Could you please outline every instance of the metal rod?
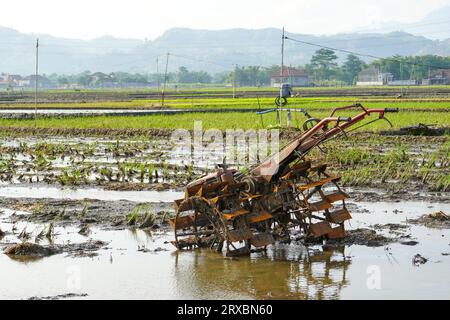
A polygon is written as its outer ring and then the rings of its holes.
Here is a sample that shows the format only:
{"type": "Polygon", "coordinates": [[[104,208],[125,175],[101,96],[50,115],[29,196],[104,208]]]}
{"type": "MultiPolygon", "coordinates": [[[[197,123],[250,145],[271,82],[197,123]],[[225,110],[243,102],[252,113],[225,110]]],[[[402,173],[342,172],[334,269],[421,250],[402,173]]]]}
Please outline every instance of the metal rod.
{"type": "Polygon", "coordinates": [[[282,125],[282,86],[283,82],[284,64],[284,49],[285,31],[283,26],[282,32],[282,36],[281,55],[281,63],[280,82],[280,90],[279,109],[279,122],[280,128],[282,125]]]}
{"type": "Polygon", "coordinates": [[[166,64],[165,68],[164,83],[162,93],[162,95],[161,106],[164,107],[164,99],[166,87],[167,79],[168,66],[170,53],[169,52],[167,53],[166,64]]]}
{"type": "Polygon", "coordinates": [[[157,55],[156,62],[156,70],[157,84],[158,92],[160,92],[160,84],[159,69],[159,58],[157,55]]]}
{"type": "Polygon", "coordinates": [[[39,62],[39,39],[36,39],[36,47],[35,72],[35,112],[34,116],[35,122],[35,126],[36,126],[37,108],[37,101],[38,83],[38,74],[39,68],[38,70],[39,62]]]}
{"type": "Polygon", "coordinates": [[[233,99],[237,98],[236,97],[236,75],[238,67],[236,63],[235,68],[233,75],[233,99]]]}

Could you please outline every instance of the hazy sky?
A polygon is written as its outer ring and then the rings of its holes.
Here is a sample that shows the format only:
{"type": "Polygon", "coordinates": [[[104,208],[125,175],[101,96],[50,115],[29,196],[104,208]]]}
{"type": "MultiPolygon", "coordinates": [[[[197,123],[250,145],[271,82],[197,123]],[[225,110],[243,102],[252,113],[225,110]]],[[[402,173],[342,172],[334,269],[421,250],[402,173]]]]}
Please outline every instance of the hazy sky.
{"type": "Polygon", "coordinates": [[[357,28],[370,29],[381,26],[383,22],[395,21],[400,22],[418,22],[427,14],[436,9],[450,4],[450,0],[297,0],[150,0],[30,0],[12,1],[2,0],[0,8],[0,25],[14,28],[27,33],[43,33],[64,37],[90,39],[107,34],[127,38],[145,38],[152,39],[160,35],[166,30],[173,27],[186,27],[200,29],[211,29],[280,27],[284,26],[291,32],[313,34],[332,34],[349,31],[357,28]]]}

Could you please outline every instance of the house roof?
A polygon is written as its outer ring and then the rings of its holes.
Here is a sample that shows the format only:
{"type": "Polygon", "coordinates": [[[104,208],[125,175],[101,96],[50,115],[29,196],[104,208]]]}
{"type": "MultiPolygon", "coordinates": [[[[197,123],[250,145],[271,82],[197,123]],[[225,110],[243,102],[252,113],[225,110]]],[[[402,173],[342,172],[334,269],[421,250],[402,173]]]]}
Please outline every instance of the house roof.
{"type": "MultiPolygon", "coordinates": [[[[304,69],[300,69],[288,67],[286,67],[283,69],[283,73],[282,77],[305,77],[307,76],[304,69]]],[[[272,78],[277,78],[281,77],[280,72],[276,72],[271,75],[272,78]]]]}
{"type": "Polygon", "coordinates": [[[441,77],[445,77],[450,79],[450,69],[437,69],[436,71],[432,73],[432,77],[440,76],[441,77]]]}
{"type": "Polygon", "coordinates": [[[111,75],[108,75],[102,72],[94,72],[96,73],[92,73],[91,76],[92,77],[107,78],[111,77],[109,76],[111,75]]]}
{"type": "MultiPolygon", "coordinates": [[[[22,79],[25,80],[34,80],[36,79],[36,75],[30,75],[24,78],[22,79]]],[[[45,77],[40,75],[37,76],[38,81],[48,81],[50,80],[45,77]]]]}

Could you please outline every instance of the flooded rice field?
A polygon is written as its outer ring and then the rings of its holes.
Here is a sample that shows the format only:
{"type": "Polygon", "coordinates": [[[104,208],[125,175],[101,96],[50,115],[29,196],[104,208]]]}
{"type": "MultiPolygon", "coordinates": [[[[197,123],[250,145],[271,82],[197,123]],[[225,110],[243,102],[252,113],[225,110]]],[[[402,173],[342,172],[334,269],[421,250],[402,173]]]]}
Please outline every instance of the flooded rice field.
{"type": "MultiPolygon", "coordinates": [[[[113,227],[93,222],[89,234],[80,234],[81,222],[62,223],[54,229],[51,239],[45,238],[39,242],[42,246],[49,245],[61,249],[50,255],[29,258],[0,255],[0,282],[2,286],[0,298],[13,299],[56,297],[102,299],[114,298],[175,299],[357,299],[365,298],[448,299],[450,279],[450,229],[430,228],[410,221],[421,216],[425,212],[450,211],[450,204],[408,201],[403,203],[351,203],[353,217],[348,230],[373,230],[390,240],[371,243],[361,239],[354,243],[313,245],[306,247],[299,243],[272,245],[264,252],[252,253],[250,257],[230,259],[207,249],[192,251],[177,251],[169,242],[174,237],[167,227],[148,230],[120,226],[113,227]],[[417,261],[416,255],[424,258],[417,261]]],[[[2,248],[18,241],[25,228],[30,234],[28,238],[33,239],[48,225],[26,218],[34,213],[1,208],[0,227],[4,235],[1,241],[2,248]]]]}
{"type": "MultiPolygon", "coordinates": [[[[277,242],[263,251],[253,251],[249,257],[229,258],[209,249],[189,251],[177,250],[171,243],[175,235],[167,220],[174,215],[173,201],[183,197],[183,186],[197,177],[212,171],[223,155],[219,153],[205,159],[190,159],[190,150],[174,150],[173,142],[161,139],[114,139],[49,137],[11,138],[0,139],[0,298],[9,299],[305,299],[450,299],[450,197],[445,186],[432,190],[432,186],[413,178],[400,175],[372,185],[344,181],[351,199],[347,204],[353,218],[346,222],[347,238],[343,241],[328,241],[305,245],[294,238],[288,243],[277,242]]],[[[430,144],[418,138],[400,147],[394,142],[376,154],[382,162],[385,156],[393,166],[404,172],[404,163],[418,172],[426,169],[427,177],[448,175],[448,141],[438,138],[430,144]]],[[[345,173],[346,165],[356,170],[367,154],[376,151],[377,145],[367,139],[358,144],[366,149],[350,154],[339,154],[339,160],[327,159],[339,173],[345,173]]]]}

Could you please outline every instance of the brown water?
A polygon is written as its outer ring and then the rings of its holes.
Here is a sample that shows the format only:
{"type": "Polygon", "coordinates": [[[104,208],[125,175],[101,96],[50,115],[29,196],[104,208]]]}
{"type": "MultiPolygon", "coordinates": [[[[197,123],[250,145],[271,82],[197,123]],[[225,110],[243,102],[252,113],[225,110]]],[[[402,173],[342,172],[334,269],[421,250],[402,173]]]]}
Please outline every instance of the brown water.
{"type": "Polygon", "coordinates": [[[21,186],[12,186],[10,183],[5,186],[0,186],[0,197],[13,198],[32,198],[41,199],[45,198],[54,199],[65,199],[76,200],[91,199],[109,201],[126,200],[136,202],[163,202],[170,203],[175,200],[183,197],[183,192],[175,191],[122,191],[106,190],[95,188],[74,188],[66,187],[66,188],[42,186],[37,187],[21,186]]]}
{"type": "MultiPolygon", "coordinates": [[[[61,254],[32,261],[17,261],[0,253],[0,298],[6,299],[51,296],[69,293],[87,293],[90,299],[116,298],[121,299],[254,299],[280,298],[303,299],[450,299],[450,257],[442,254],[450,252],[450,231],[434,229],[409,224],[404,234],[409,234],[420,243],[415,246],[408,246],[397,243],[383,247],[349,246],[328,249],[321,246],[306,247],[296,244],[271,246],[266,253],[255,253],[248,257],[231,260],[208,250],[199,250],[191,252],[180,252],[164,241],[173,239],[171,233],[150,234],[140,230],[136,231],[128,230],[116,231],[94,230],[91,238],[110,242],[106,248],[100,250],[98,256],[92,257],[74,258],[61,254]],[[429,260],[426,264],[415,267],[412,263],[412,258],[417,252],[429,260]],[[141,252],[142,247],[158,252],[141,252]]],[[[354,213],[350,228],[366,227],[378,223],[398,223],[407,224],[406,219],[439,210],[450,212],[450,205],[421,202],[386,203],[359,203],[360,208],[367,209],[365,213],[354,213]],[[403,211],[395,214],[394,209],[403,211]]],[[[60,243],[87,241],[85,237],[78,234],[75,227],[58,227],[56,241],[60,243]]],[[[7,218],[11,211],[5,209],[0,218],[2,231],[10,231],[12,227],[7,218]]],[[[18,242],[14,235],[8,235],[1,242],[18,242]]],[[[27,230],[39,230],[39,226],[28,223],[27,230]]],[[[17,226],[19,231],[27,223],[22,223],[17,226]]]]}

